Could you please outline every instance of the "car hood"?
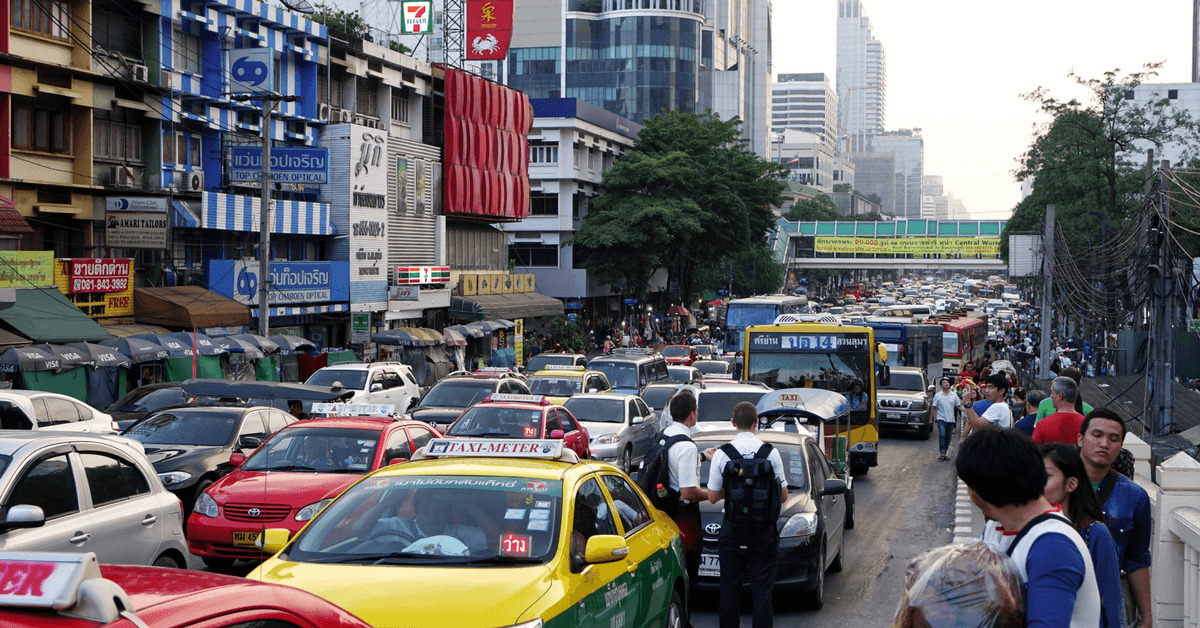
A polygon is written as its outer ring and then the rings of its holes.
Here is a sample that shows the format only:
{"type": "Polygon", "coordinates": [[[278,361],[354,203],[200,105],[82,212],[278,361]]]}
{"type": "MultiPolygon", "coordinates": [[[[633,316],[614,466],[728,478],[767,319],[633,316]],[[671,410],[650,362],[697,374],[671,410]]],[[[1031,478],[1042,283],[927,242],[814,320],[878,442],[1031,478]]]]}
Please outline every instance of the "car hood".
{"type": "Polygon", "coordinates": [[[438,424],[447,425],[451,423],[464,412],[465,408],[439,407],[425,407],[414,409],[411,413],[411,418],[431,424],[437,423],[438,424]]]}
{"type": "Polygon", "coordinates": [[[620,431],[625,424],[582,421],[579,423],[586,428],[589,438],[593,440],[602,435],[611,434],[620,431]]]}
{"type": "Polygon", "coordinates": [[[362,477],[358,474],[338,473],[291,472],[274,471],[270,472],[236,470],[216,483],[208,492],[218,503],[239,502],[286,504],[299,508],[322,499],[340,494],[344,489],[362,477]]]}
{"type": "Polygon", "coordinates": [[[218,462],[225,462],[228,457],[229,448],[225,446],[196,446],[165,444],[151,444],[147,443],[143,445],[148,459],[159,473],[178,470],[193,465],[208,468],[214,468],[218,462]]]}
{"type": "Polygon", "coordinates": [[[530,604],[542,597],[552,585],[552,572],[544,565],[521,567],[444,567],[383,565],[379,566],[312,564],[285,562],[273,558],[249,574],[247,578],[288,585],[311,592],[347,610],[377,628],[435,628],[462,624],[467,617],[492,625],[509,625],[517,623],[530,604]],[[397,613],[397,591],[403,591],[403,613],[397,613]]]}
{"type": "Polygon", "coordinates": [[[877,397],[881,399],[885,398],[892,399],[905,399],[913,401],[923,401],[926,393],[919,391],[885,390],[878,390],[877,397]]]}

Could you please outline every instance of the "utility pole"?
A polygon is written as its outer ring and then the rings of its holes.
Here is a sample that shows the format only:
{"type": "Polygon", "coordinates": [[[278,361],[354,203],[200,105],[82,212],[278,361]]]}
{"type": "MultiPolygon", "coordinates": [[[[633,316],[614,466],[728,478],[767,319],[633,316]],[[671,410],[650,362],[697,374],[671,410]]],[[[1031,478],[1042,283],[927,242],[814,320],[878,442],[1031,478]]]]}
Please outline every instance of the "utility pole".
{"type": "Polygon", "coordinates": [[[1043,242],[1043,289],[1041,313],[1040,357],[1041,367],[1038,377],[1045,380],[1052,379],[1050,364],[1051,335],[1053,330],[1051,319],[1053,292],[1054,240],[1056,220],[1055,215],[1055,204],[1046,206],[1045,223],[1045,230],[1043,242]]]}
{"type": "Polygon", "coordinates": [[[1165,172],[1169,166],[1169,161],[1163,160],[1158,175],[1158,188],[1156,192],[1159,210],[1155,215],[1151,232],[1157,251],[1157,276],[1153,278],[1152,291],[1154,322],[1151,338],[1155,348],[1151,361],[1152,411],[1152,434],[1158,436],[1170,434],[1173,427],[1173,345],[1175,289],[1174,275],[1175,267],[1167,236],[1170,207],[1167,198],[1168,179],[1165,172]]]}

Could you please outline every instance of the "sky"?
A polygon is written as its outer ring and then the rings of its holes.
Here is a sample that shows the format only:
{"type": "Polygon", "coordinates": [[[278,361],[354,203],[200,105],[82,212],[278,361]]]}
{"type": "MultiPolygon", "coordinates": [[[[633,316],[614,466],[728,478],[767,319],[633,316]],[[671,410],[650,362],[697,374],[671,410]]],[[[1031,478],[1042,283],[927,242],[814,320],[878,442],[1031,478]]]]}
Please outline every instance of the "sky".
{"type": "MultiPolygon", "coordinates": [[[[962,200],[974,219],[1007,218],[1020,199],[1020,186],[1012,174],[1032,139],[1035,125],[1047,122],[1033,103],[1021,97],[1041,86],[1060,99],[1087,95],[1067,75],[1073,71],[1085,78],[1100,78],[1108,70],[1135,71],[1148,62],[1165,62],[1154,82],[1188,82],[1191,74],[1192,3],[1185,0],[1088,0],[1008,0],[1002,3],[973,3],[945,0],[863,0],[864,12],[871,18],[873,37],[883,43],[887,67],[886,127],[890,129],[921,128],[925,144],[925,175],[942,175],[946,190],[962,200]]],[[[773,0],[773,73],[824,72],[836,87],[837,0],[773,0]]]]}

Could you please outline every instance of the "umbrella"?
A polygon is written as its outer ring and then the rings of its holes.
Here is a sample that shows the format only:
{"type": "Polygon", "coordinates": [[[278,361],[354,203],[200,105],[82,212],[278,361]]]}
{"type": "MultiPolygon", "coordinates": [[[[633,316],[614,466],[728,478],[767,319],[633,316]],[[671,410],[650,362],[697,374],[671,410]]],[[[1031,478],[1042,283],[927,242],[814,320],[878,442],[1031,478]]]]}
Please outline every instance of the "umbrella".
{"type": "Polygon", "coordinates": [[[32,345],[32,348],[38,349],[59,359],[60,363],[58,370],[63,371],[75,368],[81,366],[94,366],[94,361],[86,354],[76,349],[59,345],[53,345],[44,343],[32,345]]]}
{"type": "Polygon", "coordinates": [[[68,343],[66,346],[74,348],[88,355],[96,367],[103,367],[116,366],[127,368],[132,365],[132,360],[115,348],[93,343],[80,342],[78,343],[68,343]]]}
{"type": "Polygon", "coordinates": [[[247,359],[256,359],[264,357],[264,352],[260,349],[256,343],[231,336],[226,336],[212,339],[227,351],[235,353],[242,353],[247,359]]]}
{"type": "Polygon", "coordinates": [[[512,329],[516,327],[516,323],[510,320],[504,319],[497,319],[495,322],[500,324],[504,326],[503,329],[512,329]]]}
{"type": "Polygon", "coordinates": [[[270,336],[271,341],[279,345],[281,354],[286,355],[302,349],[315,350],[317,345],[301,337],[290,335],[270,336]]]}
{"type": "Polygon", "coordinates": [[[32,347],[13,347],[0,354],[0,372],[9,373],[15,373],[29,371],[52,371],[60,368],[60,360],[52,354],[32,347]]]}
{"type": "Polygon", "coordinates": [[[168,337],[182,341],[190,347],[194,346],[196,353],[201,356],[208,356],[219,355],[227,352],[227,349],[205,334],[197,332],[175,332],[167,335],[168,337]]]}
{"type": "Polygon", "coordinates": [[[102,340],[98,344],[116,349],[136,363],[166,359],[170,355],[156,340],[130,336],[102,340]]]}
{"type": "Polygon", "coordinates": [[[467,343],[466,339],[463,334],[457,330],[449,328],[447,328],[442,332],[445,340],[445,344],[449,346],[465,346],[467,343]]]}
{"type": "Polygon", "coordinates": [[[154,342],[160,346],[162,350],[166,352],[166,358],[192,357],[193,353],[190,340],[185,344],[180,340],[169,334],[155,335],[147,335],[130,336],[133,338],[154,342]]]}
{"type": "Polygon", "coordinates": [[[456,332],[465,338],[480,338],[488,334],[486,332],[478,327],[474,327],[470,325],[454,325],[446,328],[446,331],[451,331],[456,332]]]}
{"type": "Polygon", "coordinates": [[[280,351],[280,344],[260,335],[246,333],[248,334],[235,334],[229,337],[255,344],[263,353],[275,353],[280,351]]]}
{"type": "Polygon", "coordinates": [[[467,326],[482,332],[481,336],[488,335],[497,330],[507,329],[504,325],[495,321],[477,321],[468,324],[467,326]]]}
{"type": "Polygon", "coordinates": [[[715,299],[710,301],[705,304],[711,307],[722,306],[726,305],[725,301],[721,299],[715,299]]]}
{"type": "Polygon", "coordinates": [[[668,311],[668,315],[677,315],[686,316],[690,315],[690,311],[686,308],[680,305],[672,305],[668,311]]]}
{"type": "Polygon", "coordinates": [[[443,339],[439,334],[435,339],[434,335],[417,328],[398,328],[396,329],[384,330],[372,336],[372,340],[381,344],[409,346],[432,346],[443,343],[443,339]]]}

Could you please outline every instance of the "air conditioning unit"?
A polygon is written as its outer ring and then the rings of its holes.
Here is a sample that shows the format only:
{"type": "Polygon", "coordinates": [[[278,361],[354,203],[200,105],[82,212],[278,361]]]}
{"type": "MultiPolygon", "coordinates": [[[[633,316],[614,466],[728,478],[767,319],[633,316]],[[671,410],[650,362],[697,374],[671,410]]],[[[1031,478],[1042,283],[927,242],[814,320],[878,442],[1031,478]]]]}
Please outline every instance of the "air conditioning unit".
{"type": "Polygon", "coordinates": [[[131,73],[133,80],[141,82],[148,82],[149,78],[149,69],[147,66],[138,64],[132,64],[131,69],[131,73]]]}
{"type": "Polygon", "coordinates": [[[330,117],[330,105],[326,103],[327,104],[320,104],[318,110],[318,118],[322,121],[329,121],[330,117]]]}
{"type": "Polygon", "coordinates": [[[363,126],[368,126],[369,119],[359,114],[354,115],[354,123],[363,126]]]}
{"type": "Polygon", "coordinates": [[[180,179],[180,190],[185,191],[198,192],[203,190],[204,186],[204,176],[203,172],[187,172],[183,173],[179,173],[180,179]]]}
{"type": "Polygon", "coordinates": [[[344,123],[350,123],[353,119],[353,114],[348,110],[341,110],[340,117],[340,121],[344,123]]]}
{"type": "Polygon", "coordinates": [[[118,187],[135,187],[138,183],[132,172],[126,166],[111,166],[109,181],[111,185],[118,187]]]}

